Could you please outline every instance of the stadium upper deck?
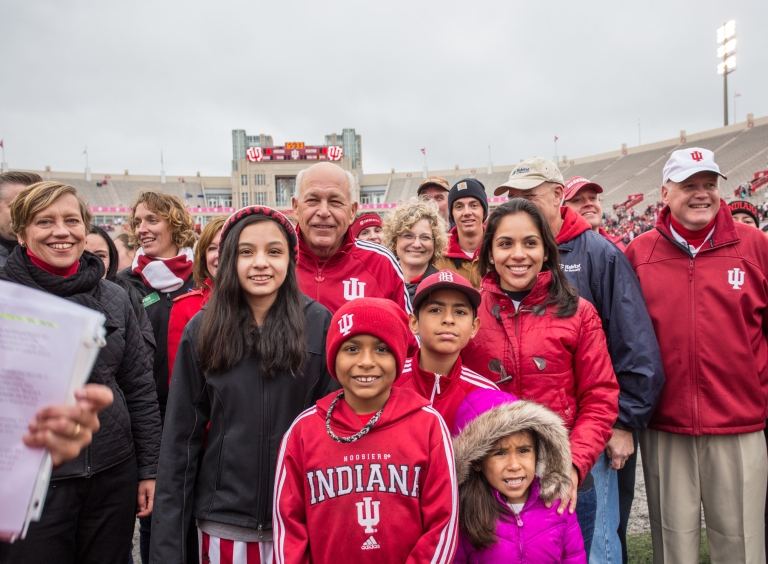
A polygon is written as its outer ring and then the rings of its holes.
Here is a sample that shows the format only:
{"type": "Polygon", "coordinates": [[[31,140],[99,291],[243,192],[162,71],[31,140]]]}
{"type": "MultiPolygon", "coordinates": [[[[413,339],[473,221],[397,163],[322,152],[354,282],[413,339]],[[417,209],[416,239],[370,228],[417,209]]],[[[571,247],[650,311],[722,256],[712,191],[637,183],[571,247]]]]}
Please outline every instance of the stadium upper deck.
{"type": "MultiPolygon", "coordinates": [[[[609,213],[613,205],[625,201],[629,194],[643,193],[646,200],[659,199],[662,167],[673,150],[696,146],[714,150],[717,161],[728,180],[722,181],[722,195],[730,200],[736,187],[753,178],[754,173],[768,168],[768,117],[753,119],[750,114],[746,122],[691,135],[681,132],[680,137],[663,141],[582,158],[563,160],[558,163],[565,179],[579,175],[598,183],[604,188],[603,207],[609,213]]],[[[230,176],[204,177],[199,174],[169,179],[164,184],[159,176],[142,176],[123,174],[93,174],[89,182],[83,173],[54,172],[47,167],[41,174],[45,179],[64,182],[75,186],[89,202],[101,223],[111,217],[115,222],[129,213],[127,207],[141,190],[151,189],[180,196],[201,223],[208,217],[232,213],[238,204],[239,177],[237,171],[230,176]]],[[[414,197],[423,174],[419,172],[359,174],[361,208],[382,212],[414,197]]],[[[452,184],[463,178],[475,177],[485,185],[491,206],[500,204],[505,198],[493,198],[493,190],[507,179],[515,164],[495,167],[490,174],[482,167],[429,172],[443,176],[452,184]]],[[[287,207],[283,202],[266,201],[267,206],[287,207]]]]}

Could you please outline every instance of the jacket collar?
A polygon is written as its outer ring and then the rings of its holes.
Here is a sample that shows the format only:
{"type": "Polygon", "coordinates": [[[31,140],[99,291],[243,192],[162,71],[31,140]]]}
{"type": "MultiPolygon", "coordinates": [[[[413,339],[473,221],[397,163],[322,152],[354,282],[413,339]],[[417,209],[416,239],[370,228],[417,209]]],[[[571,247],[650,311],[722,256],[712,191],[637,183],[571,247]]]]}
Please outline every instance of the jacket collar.
{"type": "MultiPolygon", "coordinates": [[[[480,251],[482,245],[477,248],[472,259],[471,260],[461,248],[459,244],[457,227],[455,225],[449,232],[449,236],[448,247],[445,253],[445,257],[450,258],[456,258],[464,260],[470,260],[474,261],[478,258],[480,251]]],[[[485,225],[483,225],[483,233],[485,230],[485,225]]]]}
{"type": "Polygon", "coordinates": [[[433,401],[440,396],[446,397],[454,387],[459,379],[462,368],[462,363],[461,356],[459,356],[449,374],[439,376],[432,372],[424,370],[419,366],[420,350],[411,358],[411,369],[414,375],[413,381],[416,388],[422,397],[429,397],[433,401]]]}
{"type": "MultiPolygon", "coordinates": [[[[710,248],[716,248],[737,243],[740,239],[727,203],[721,198],[720,203],[720,207],[716,215],[714,231],[709,239],[699,251],[703,252],[710,248]]],[[[671,222],[671,212],[669,206],[664,206],[659,214],[655,227],[660,233],[674,245],[690,256],[690,251],[677,242],[670,228],[671,222]]]]}
{"type": "Polygon", "coordinates": [[[347,231],[338,250],[326,260],[322,261],[313,253],[307,244],[300,229],[297,225],[296,230],[299,246],[299,263],[303,262],[314,265],[315,269],[319,270],[321,267],[327,269],[340,262],[347,256],[354,246],[355,242],[355,238],[351,234],[349,228],[347,231]]]}
{"type": "MultiPolygon", "coordinates": [[[[536,282],[530,293],[521,301],[519,312],[532,311],[525,306],[531,307],[542,304],[546,300],[552,276],[550,271],[542,271],[537,276],[536,282]]],[[[506,300],[511,303],[510,299],[504,291],[500,287],[498,274],[495,272],[489,272],[483,279],[481,283],[481,288],[483,292],[487,292],[494,295],[499,300],[506,300]]]]}
{"type": "MultiPolygon", "coordinates": [[[[525,503],[520,513],[521,514],[535,504],[539,497],[540,491],[540,480],[537,475],[532,481],[528,498],[525,503]]],[[[497,490],[493,489],[493,492],[498,502],[505,507],[509,508],[506,501],[497,490]]]]}
{"type": "MultiPolygon", "coordinates": [[[[564,245],[572,241],[584,232],[591,230],[591,227],[583,217],[567,206],[562,206],[560,209],[561,218],[563,219],[563,224],[560,231],[556,237],[556,242],[560,248],[565,249],[564,245]]],[[[572,243],[568,251],[573,245],[572,243]]]]}

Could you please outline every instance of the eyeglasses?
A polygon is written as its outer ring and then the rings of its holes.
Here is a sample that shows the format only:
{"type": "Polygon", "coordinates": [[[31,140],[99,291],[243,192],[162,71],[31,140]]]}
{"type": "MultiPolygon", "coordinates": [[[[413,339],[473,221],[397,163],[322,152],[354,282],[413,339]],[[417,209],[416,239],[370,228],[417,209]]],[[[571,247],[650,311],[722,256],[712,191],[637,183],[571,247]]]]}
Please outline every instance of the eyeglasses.
{"type": "Polygon", "coordinates": [[[398,236],[402,239],[408,243],[413,243],[417,238],[420,243],[425,245],[434,241],[434,238],[430,236],[424,235],[417,236],[411,233],[405,233],[398,236]]]}

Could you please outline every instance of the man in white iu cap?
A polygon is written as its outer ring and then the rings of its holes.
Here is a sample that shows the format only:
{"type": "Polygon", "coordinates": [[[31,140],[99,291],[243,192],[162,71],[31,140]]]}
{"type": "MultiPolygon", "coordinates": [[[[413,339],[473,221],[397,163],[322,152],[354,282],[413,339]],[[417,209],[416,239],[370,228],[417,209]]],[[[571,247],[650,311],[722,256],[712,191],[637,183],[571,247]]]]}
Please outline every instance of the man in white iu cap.
{"type": "Polygon", "coordinates": [[[661,193],[664,204],[654,230],[635,238],[625,251],[639,279],[658,338],[667,382],[648,429],[642,432],[640,440],[653,542],[654,563],[696,562],[699,557],[700,507],[703,503],[711,562],[765,562],[764,517],[768,463],[764,434],[768,400],[768,238],[750,226],[734,222],[719,192],[720,171],[712,152],[698,147],[674,151],[664,168],[661,193]]]}
{"type": "Polygon", "coordinates": [[[558,245],[561,267],[568,280],[578,291],[580,296],[592,303],[601,318],[614,370],[620,387],[619,416],[606,449],[582,484],[576,509],[591,564],[602,564],[615,561],[620,553],[626,555],[624,536],[633,498],[636,459],[634,455],[637,431],[647,426],[664,385],[664,376],[659,348],[638,280],[625,256],[615,245],[593,230],[585,218],[570,207],[562,206],[564,185],[562,174],[554,163],[545,158],[534,157],[520,163],[511,173],[508,181],[494,190],[497,196],[508,193],[509,197],[522,197],[535,204],[544,215],[558,245]],[[596,496],[591,519],[589,496],[596,496]],[[590,491],[586,486],[593,481],[596,490],[590,491]],[[594,523],[594,539],[590,533],[590,521],[594,523]]]}

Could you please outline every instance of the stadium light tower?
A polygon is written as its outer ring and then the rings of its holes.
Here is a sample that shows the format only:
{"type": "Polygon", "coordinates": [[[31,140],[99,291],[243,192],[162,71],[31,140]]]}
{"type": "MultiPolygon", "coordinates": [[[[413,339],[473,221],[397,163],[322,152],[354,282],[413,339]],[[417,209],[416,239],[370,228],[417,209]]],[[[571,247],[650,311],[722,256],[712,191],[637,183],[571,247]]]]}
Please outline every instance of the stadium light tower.
{"type": "Polygon", "coordinates": [[[723,74],[724,84],[724,125],[728,126],[728,95],[727,76],[736,69],[736,24],[735,20],[730,20],[717,30],[717,41],[719,45],[717,52],[718,58],[723,60],[717,66],[718,74],[723,74]]]}

